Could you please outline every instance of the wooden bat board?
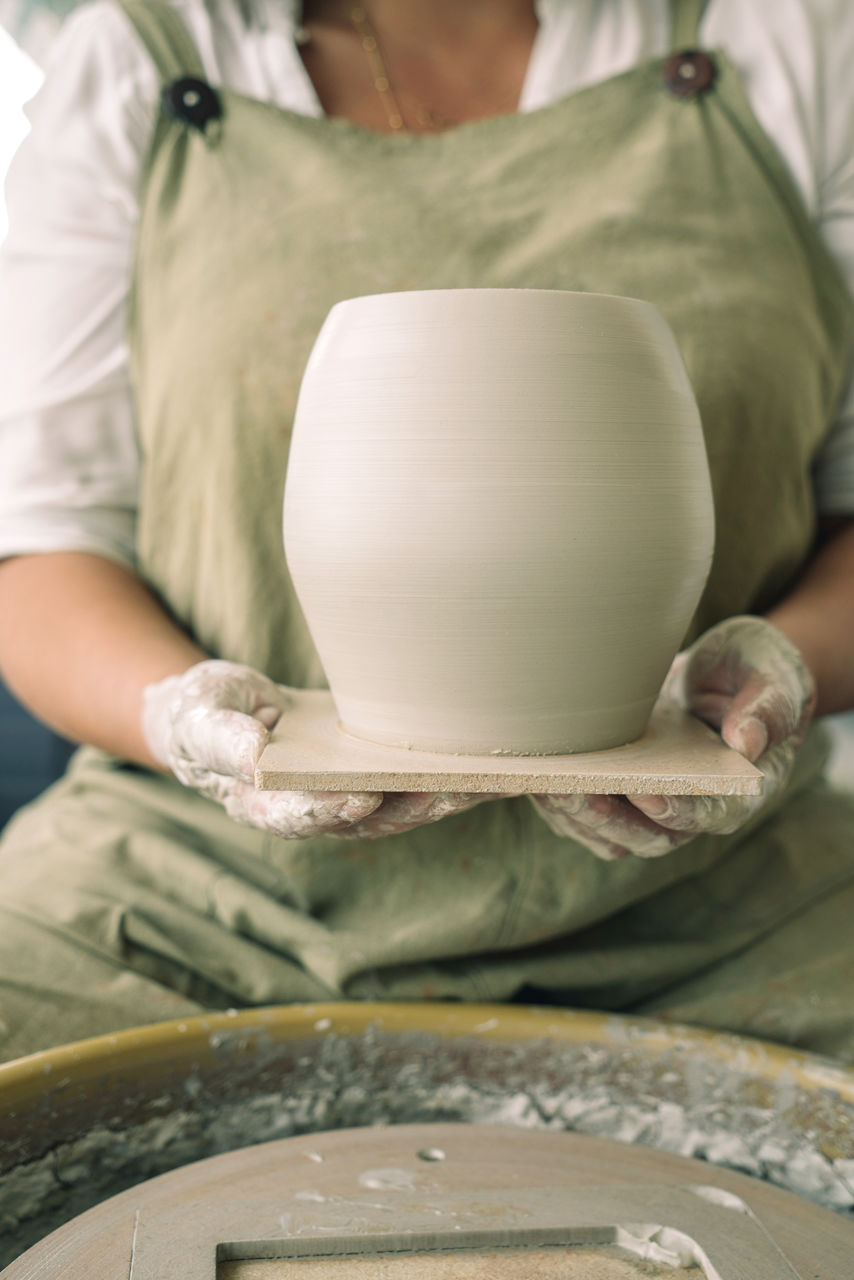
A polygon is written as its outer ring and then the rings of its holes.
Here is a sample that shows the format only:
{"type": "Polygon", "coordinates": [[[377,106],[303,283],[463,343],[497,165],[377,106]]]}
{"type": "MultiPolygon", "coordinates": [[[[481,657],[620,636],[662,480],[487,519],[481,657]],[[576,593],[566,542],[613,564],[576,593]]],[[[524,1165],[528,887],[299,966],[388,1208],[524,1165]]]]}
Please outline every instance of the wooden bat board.
{"type": "Polygon", "coordinates": [[[281,718],[259,760],[254,780],[260,790],[473,792],[517,794],[758,795],[762,793],[763,774],[738,753],[726,746],[714,731],[689,714],[659,701],[645,734],[634,743],[602,751],[558,756],[478,756],[435,753],[378,744],[354,737],[340,728],[331,694],[325,691],[297,691],[294,707],[281,718]]]}

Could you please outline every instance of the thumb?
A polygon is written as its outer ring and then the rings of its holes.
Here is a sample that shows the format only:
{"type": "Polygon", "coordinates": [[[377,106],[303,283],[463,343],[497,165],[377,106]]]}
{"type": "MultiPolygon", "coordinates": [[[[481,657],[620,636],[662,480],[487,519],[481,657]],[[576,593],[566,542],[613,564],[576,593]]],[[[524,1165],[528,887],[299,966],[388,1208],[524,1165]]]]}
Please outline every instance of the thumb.
{"type": "Polygon", "coordinates": [[[750,616],[730,618],[701,636],[689,650],[685,682],[685,701],[688,709],[718,730],[726,743],[755,763],[770,749],[804,733],[814,707],[814,681],[798,649],[777,627],[761,618],[750,616]]]}
{"type": "Polygon", "coordinates": [[[247,782],[253,782],[255,767],[269,736],[266,727],[252,716],[232,710],[201,707],[193,710],[176,722],[174,732],[174,750],[180,757],[192,761],[193,765],[223,775],[239,778],[247,782]]]}

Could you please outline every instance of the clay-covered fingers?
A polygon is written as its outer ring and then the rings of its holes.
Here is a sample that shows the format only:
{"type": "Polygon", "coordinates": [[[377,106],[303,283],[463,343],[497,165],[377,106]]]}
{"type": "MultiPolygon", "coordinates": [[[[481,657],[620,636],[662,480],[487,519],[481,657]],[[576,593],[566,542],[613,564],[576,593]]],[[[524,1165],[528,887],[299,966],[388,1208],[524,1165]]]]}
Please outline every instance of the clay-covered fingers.
{"type": "Polygon", "coordinates": [[[704,833],[725,835],[734,833],[767,804],[768,800],[779,793],[789,776],[799,740],[796,736],[790,735],[784,742],[765,751],[760,760],[763,782],[762,794],[755,796],[664,796],[632,797],[631,804],[659,824],[673,831],[681,831],[690,836],[704,833]]]}
{"type": "Polygon", "coordinates": [[[171,766],[176,776],[185,783],[191,783],[206,773],[236,778],[249,782],[253,779],[255,766],[270,736],[264,724],[247,714],[234,711],[195,708],[179,718],[174,726],[171,748],[171,766]]]}
{"type": "Polygon", "coordinates": [[[637,809],[624,796],[596,795],[538,795],[530,797],[535,809],[557,835],[573,838],[602,859],[613,860],[632,855],[642,857],[657,857],[669,853],[691,838],[690,834],[663,826],[637,809]]]}
{"type": "Polygon", "coordinates": [[[250,825],[287,839],[300,839],[341,831],[369,815],[382,803],[382,793],[300,792],[265,792],[254,789],[254,772],[259,757],[277,720],[294,705],[293,691],[274,683],[261,673],[241,664],[212,660],[197,664],[181,675],[171,676],[145,689],[143,698],[142,729],[152,754],[185,785],[218,804],[237,822],[250,825]]]}
{"type": "Polygon", "coordinates": [[[382,804],[383,793],[314,792],[267,792],[256,790],[252,784],[223,778],[217,783],[212,780],[207,794],[219,801],[231,818],[240,823],[265,830],[284,839],[304,839],[321,835],[342,834],[382,804]]]}
{"type": "Polygon", "coordinates": [[[684,656],[680,671],[682,705],[718,730],[726,743],[757,764],[767,752],[791,742],[797,745],[803,738],[815,705],[815,683],[798,649],[772,624],[759,617],[746,616],[727,619],[700,637],[684,656]]]}
{"type": "Polygon", "coordinates": [[[750,816],[756,807],[755,798],[743,796],[632,796],[629,803],[661,828],[676,833],[682,833],[687,839],[703,833],[714,834],[730,834],[739,829],[750,816]]]}
{"type": "Polygon", "coordinates": [[[196,664],[181,675],[172,676],[147,687],[143,694],[142,729],[154,757],[187,785],[197,786],[208,772],[253,781],[255,765],[268,738],[268,731],[294,702],[290,692],[248,666],[214,659],[196,664]]]}
{"type": "Polygon", "coordinates": [[[254,789],[254,769],[276,721],[294,705],[294,691],[275,684],[261,673],[240,664],[211,659],[148,687],[143,696],[142,729],[153,755],[183,783],[221,805],[235,821],[260,828],[287,839],[301,839],[327,834],[367,839],[397,834],[463,811],[495,796],[479,794],[347,792],[265,792],[254,789]]]}
{"type": "Polygon", "coordinates": [[[345,838],[371,839],[400,834],[407,831],[468,810],[485,801],[505,797],[483,793],[449,793],[402,792],[398,793],[386,793],[381,804],[369,817],[338,833],[345,838]]]}
{"type": "Polygon", "coordinates": [[[662,692],[665,697],[691,711],[719,731],[725,742],[761,768],[764,780],[762,796],[653,796],[619,797],[597,796],[534,796],[535,807],[557,834],[573,837],[601,857],[660,856],[701,834],[726,835],[737,831],[784,788],[815,705],[814,681],[797,648],[772,624],[756,616],[733,617],[715,626],[675,659],[662,692]]]}

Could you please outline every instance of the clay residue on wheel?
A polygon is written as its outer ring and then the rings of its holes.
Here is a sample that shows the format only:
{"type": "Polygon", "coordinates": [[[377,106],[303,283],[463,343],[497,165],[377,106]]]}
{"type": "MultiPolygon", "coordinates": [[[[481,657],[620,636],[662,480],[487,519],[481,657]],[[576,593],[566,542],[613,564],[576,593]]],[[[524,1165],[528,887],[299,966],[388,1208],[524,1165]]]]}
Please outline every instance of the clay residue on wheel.
{"type": "Polygon", "coordinates": [[[37,1119],[47,1150],[0,1173],[0,1265],[4,1265],[64,1221],[135,1183],[205,1157],[264,1141],[320,1131],[366,1125],[454,1121],[573,1131],[688,1156],[763,1179],[854,1217],[854,1109],[830,1090],[808,1090],[784,1079],[773,1083],[678,1046],[654,1058],[641,1046],[494,1041],[476,1036],[443,1037],[424,1032],[390,1036],[373,1027],[358,1035],[327,1035],[278,1043],[263,1035],[248,1043],[246,1030],[212,1034],[213,1061],[144,1098],[103,1095],[88,1118],[85,1130],[70,1138],[57,1094],[55,1124],[64,1139],[48,1144],[52,1117],[48,1108],[37,1119]]]}

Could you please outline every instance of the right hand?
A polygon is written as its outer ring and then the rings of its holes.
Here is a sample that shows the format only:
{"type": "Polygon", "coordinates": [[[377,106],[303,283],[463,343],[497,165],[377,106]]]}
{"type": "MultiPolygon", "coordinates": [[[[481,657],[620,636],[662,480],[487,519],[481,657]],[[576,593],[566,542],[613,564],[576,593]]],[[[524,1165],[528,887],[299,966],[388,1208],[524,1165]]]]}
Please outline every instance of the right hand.
{"type": "Polygon", "coordinates": [[[174,774],[179,781],[220,804],[232,819],[270,832],[288,840],[326,834],[341,835],[381,806],[383,793],[260,791],[254,785],[254,770],[272,728],[293,704],[293,693],[249,667],[219,659],[198,662],[181,675],[171,676],[146,687],[143,694],[142,730],[153,757],[174,774]]]}
{"type": "Polygon", "coordinates": [[[232,820],[270,832],[285,839],[302,839],[324,834],[359,839],[375,839],[399,834],[466,810],[498,796],[462,793],[423,793],[258,791],[254,784],[255,767],[274,725],[294,704],[294,690],[277,684],[252,668],[220,659],[196,663],[183,673],[147,686],[143,693],[142,730],[152,757],[172,772],[180,782],[222,805],[232,820]]]}

